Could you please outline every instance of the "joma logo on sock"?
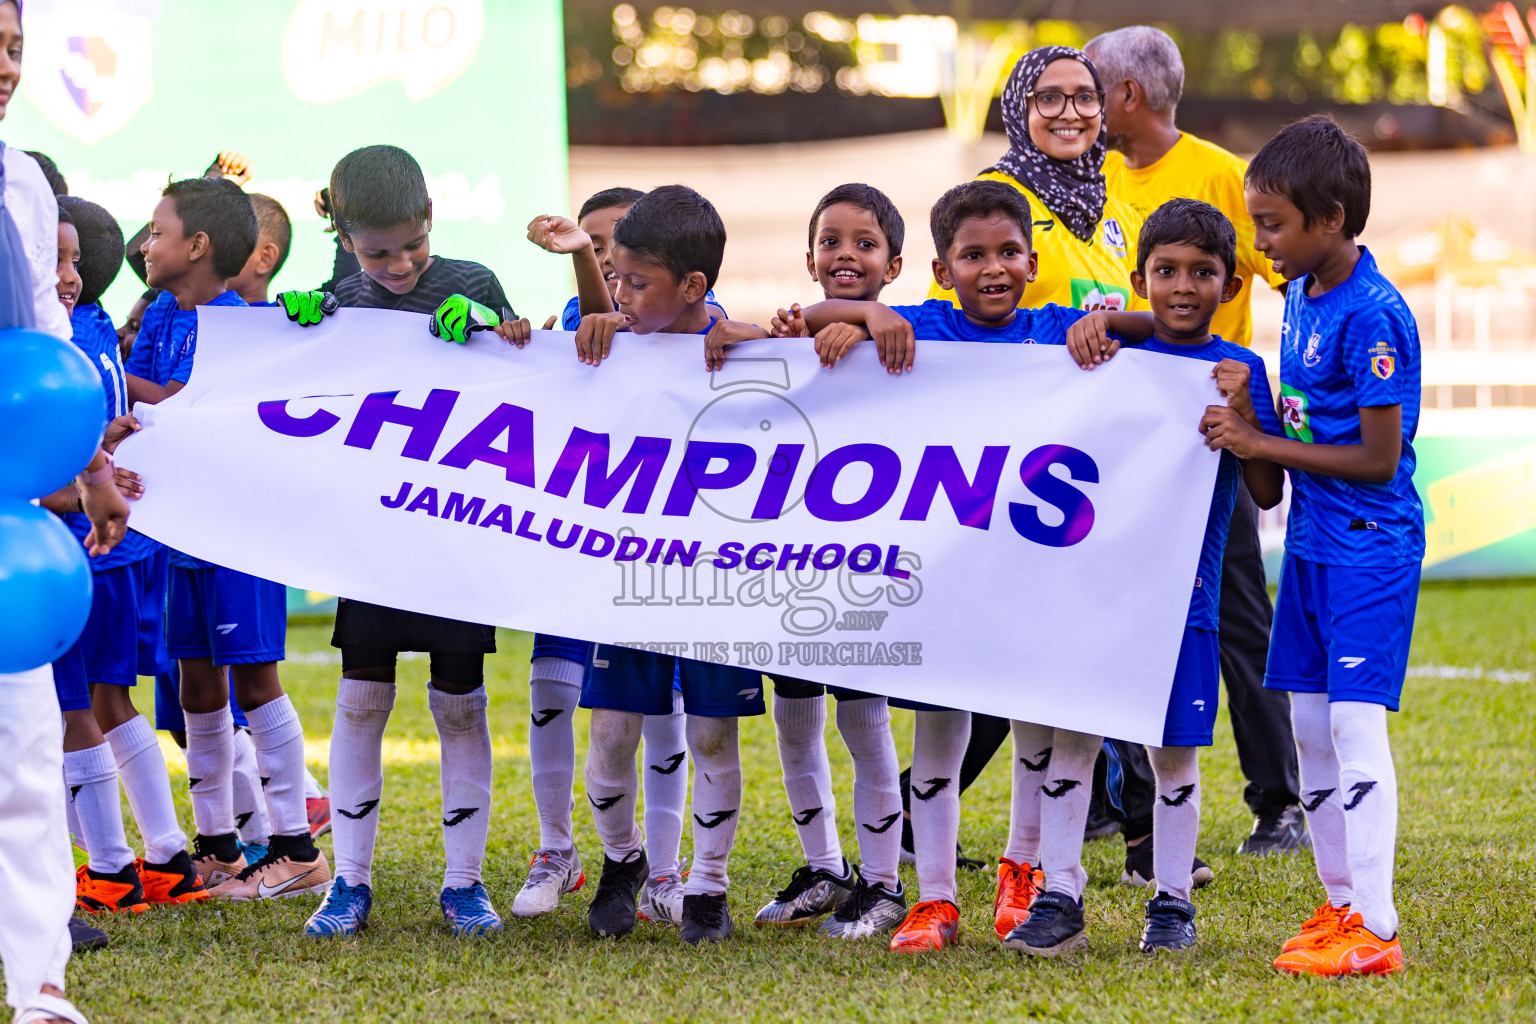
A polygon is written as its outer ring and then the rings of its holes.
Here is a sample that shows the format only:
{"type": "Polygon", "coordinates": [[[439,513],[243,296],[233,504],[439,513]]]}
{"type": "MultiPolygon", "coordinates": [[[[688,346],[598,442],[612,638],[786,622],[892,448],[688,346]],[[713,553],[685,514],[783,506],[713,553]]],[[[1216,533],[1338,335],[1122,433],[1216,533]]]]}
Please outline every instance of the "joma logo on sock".
{"type": "Polygon", "coordinates": [[[686,757],[686,751],[679,751],[664,760],[665,768],[660,764],[649,765],[650,770],[665,775],[669,775],[675,773],[686,757]]]}
{"type": "Polygon", "coordinates": [[[949,786],[951,782],[951,778],[931,778],[923,781],[930,787],[925,791],[919,789],[914,786],[911,790],[912,795],[925,802],[931,799],[949,786]]]}
{"type": "Polygon", "coordinates": [[[1354,794],[1351,800],[1344,805],[1344,810],[1349,811],[1355,809],[1366,795],[1376,787],[1377,783],[1373,781],[1363,781],[1353,784],[1350,788],[1350,792],[1354,794]]]}
{"type": "Polygon", "coordinates": [[[823,808],[818,806],[806,810],[803,814],[797,815],[792,814],[793,819],[798,826],[808,826],[822,812],[823,808]]]}
{"type": "Polygon", "coordinates": [[[878,826],[863,823],[862,827],[873,834],[882,834],[888,831],[892,826],[901,816],[900,812],[895,812],[881,819],[878,826]]]}
{"type": "Polygon", "coordinates": [[[1032,762],[1022,756],[1018,760],[1028,771],[1035,772],[1042,772],[1048,767],[1053,748],[1048,747],[1036,754],[1039,759],[1037,762],[1032,762]]]}
{"type": "Polygon", "coordinates": [[[734,817],[736,810],[714,811],[707,820],[697,814],[693,815],[695,821],[702,827],[706,829],[713,829],[734,817]]]}
{"type": "Polygon", "coordinates": [[[1178,787],[1175,791],[1175,795],[1173,800],[1166,796],[1160,796],[1159,799],[1166,805],[1170,807],[1175,807],[1184,805],[1197,787],[1193,783],[1178,787]]]}
{"type": "Polygon", "coordinates": [[[1053,799],[1058,799],[1077,787],[1081,784],[1078,780],[1070,779],[1058,779],[1055,784],[1055,788],[1042,786],[1042,793],[1053,799]]]}
{"type": "Polygon", "coordinates": [[[548,724],[560,715],[562,709],[557,708],[541,709],[536,713],[530,715],[531,722],[535,727],[542,728],[548,724]]]}

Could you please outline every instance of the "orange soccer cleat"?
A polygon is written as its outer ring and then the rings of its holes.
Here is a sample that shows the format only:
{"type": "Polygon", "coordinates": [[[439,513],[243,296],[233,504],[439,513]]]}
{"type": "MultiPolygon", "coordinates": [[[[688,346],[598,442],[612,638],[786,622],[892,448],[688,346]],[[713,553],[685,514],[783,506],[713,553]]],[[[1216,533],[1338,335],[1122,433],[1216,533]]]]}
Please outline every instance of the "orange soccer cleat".
{"type": "Polygon", "coordinates": [[[140,913],[148,910],[149,905],[145,900],[144,892],[134,865],[131,863],[116,873],[100,873],[92,871],[88,865],[81,865],[77,870],[77,904],[81,909],[91,913],[118,913],[127,912],[140,913]]]}
{"type": "Polygon", "coordinates": [[[211,895],[186,851],[180,851],[165,864],[150,864],[141,858],[134,862],[142,885],[145,899],[152,904],[178,904],[206,900],[211,895]]]}
{"type": "Polygon", "coordinates": [[[1365,927],[1359,914],[1350,914],[1331,930],[1320,931],[1311,943],[1281,953],[1274,962],[1275,969],[1292,974],[1311,974],[1331,977],[1397,973],[1403,970],[1402,952],[1397,936],[1384,940],[1365,927]]]}
{"type": "Polygon", "coordinates": [[[1001,857],[999,861],[996,895],[994,905],[994,929],[1000,941],[1007,938],[1010,932],[1029,916],[1029,908],[1044,885],[1044,875],[1042,871],[1027,864],[1020,865],[1001,857]]]}
{"type": "Polygon", "coordinates": [[[1331,932],[1340,926],[1349,915],[1349,904],[1339,908],[1325,902],[1303,925],[1300,932],[1286,941],[1281,948],[1283,953],[1314,944],[1321,935],[1331,932]]]}
{"type": "Polygon", "coordinates": [[[942,950],[954,944],[958,939],[960,923],[958,908],[948,900],[930,900],[917,903],[908,913],[905,919],[892,936],[889,949],[896,952],[918,952],[942,950]]]}

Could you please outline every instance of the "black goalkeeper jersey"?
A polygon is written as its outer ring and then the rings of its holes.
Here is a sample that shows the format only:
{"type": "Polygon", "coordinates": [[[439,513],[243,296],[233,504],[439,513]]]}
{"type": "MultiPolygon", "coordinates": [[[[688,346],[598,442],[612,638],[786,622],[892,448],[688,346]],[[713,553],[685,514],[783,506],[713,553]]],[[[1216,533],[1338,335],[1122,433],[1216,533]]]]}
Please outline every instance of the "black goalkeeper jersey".
{"type": "Polygon", "coordinates": [[[455,294],[462,294],[500,314],[511,306],[499,282],[491,270],[478,263],[435,257],[411,291],[402,295],[390,292],[361,271],[338,282],[334,293],[341,306],[386,309],[433,314],[445,299],[455,294]]]}

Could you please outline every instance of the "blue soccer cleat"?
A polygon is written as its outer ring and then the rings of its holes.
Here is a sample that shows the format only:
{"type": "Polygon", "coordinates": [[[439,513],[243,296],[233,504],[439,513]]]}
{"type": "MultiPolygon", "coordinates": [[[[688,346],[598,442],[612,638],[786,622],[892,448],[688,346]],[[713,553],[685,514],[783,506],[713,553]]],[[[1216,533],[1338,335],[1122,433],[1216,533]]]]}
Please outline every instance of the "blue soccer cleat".
{"type": "Polygon", "coordinates": [[[472,936],[488,934],[502,930],[503,924],[491,903],[487,891],[479,881],[468,886],[443,889],[440,896],[440,905],[445,919],[455,936],[472,936]]]}
{"type": "Polygon", "coordinates": [[[320,905],[306,923],[305,935],[315,937],[334,937],[355,935],[366,927],[371,909],[372,895],[370,887],[365,884],[353,886],[347,884],[342,876],[337,875],[333,879],[320,905]]]}

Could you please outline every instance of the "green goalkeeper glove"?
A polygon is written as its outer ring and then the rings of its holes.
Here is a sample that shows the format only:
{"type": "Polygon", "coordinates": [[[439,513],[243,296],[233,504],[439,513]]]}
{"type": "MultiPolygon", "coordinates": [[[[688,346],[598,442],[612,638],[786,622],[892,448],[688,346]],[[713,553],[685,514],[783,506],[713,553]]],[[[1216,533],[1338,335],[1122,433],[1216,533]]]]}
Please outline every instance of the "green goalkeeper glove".
{"type": "Polygon", "coordinates": [[[430,331],[435,336],[461,344],[465,343],[471,334],[477,331],[493,330],[501,324],[504,318],[511,316],[510,310],[500,314],[462,294],[456,294],[447,298],[438,308],[429,324],[430,331]]]}
{"type": "Polygon", "coordinates": [[[278,294],[278,303],[291,321],[305,327],[319,324],[324,316],[332,315],[340,306],[334,295],[325,291],[315,290],[313,291],[286,291],[278,294]]]}

